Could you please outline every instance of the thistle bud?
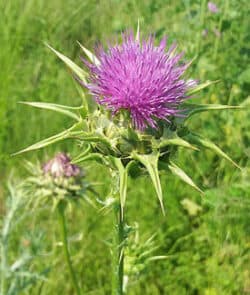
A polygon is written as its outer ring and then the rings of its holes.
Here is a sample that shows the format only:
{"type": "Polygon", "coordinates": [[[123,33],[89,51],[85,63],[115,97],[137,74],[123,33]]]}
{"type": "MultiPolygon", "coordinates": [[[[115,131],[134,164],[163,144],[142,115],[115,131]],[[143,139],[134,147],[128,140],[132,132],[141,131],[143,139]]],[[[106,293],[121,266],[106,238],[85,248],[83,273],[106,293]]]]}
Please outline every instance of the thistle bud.
{"type": "Polygon", "coordinates": [[[79,167],[75,165],[71,164],[71,161],[68,155],[64,153],[58,153],[55,157],[43,165],[43,170],[44,174],[50,174],[53,178],[64,177],[68,178],[71,177],[76,177],[80,175],[81,171],[79,167]]]}
{"type": "Polygon", "coordinates": [[[51,159],[43,165],[35,165],[31,163],[27,162],[27,167],[32,175],[26,179],[26,186],[30,191],[31,195],[35,197],[36,202],[40,203],[45,201],[52,200],[55,208],[60,200],[65,200],[72,201],[85,196],[85,192],[87,188],[86,182],[82,180],[83,172],[77,165],[71,164],[71,158],[66,154],[61,152],[57,154],[51,159]]]}

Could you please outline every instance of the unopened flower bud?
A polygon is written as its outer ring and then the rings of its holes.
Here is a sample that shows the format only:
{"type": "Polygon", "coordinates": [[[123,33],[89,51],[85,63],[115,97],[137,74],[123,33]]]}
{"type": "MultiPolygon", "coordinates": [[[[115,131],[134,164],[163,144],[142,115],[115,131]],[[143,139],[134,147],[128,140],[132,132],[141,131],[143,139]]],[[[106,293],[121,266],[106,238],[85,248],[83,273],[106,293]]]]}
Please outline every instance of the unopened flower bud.
{"type": "Polygon", "coordinates": [[[71,161],[67,154],[63,153],[58,153],[55,157],[43,165],[43,170],[44,174],[48,174],[55,178],[63,177],[67,177],[67,178],[71,177],[75,177],[79,175],[81,171],[79,167],[75,165],[71,164],[71,161]]]}

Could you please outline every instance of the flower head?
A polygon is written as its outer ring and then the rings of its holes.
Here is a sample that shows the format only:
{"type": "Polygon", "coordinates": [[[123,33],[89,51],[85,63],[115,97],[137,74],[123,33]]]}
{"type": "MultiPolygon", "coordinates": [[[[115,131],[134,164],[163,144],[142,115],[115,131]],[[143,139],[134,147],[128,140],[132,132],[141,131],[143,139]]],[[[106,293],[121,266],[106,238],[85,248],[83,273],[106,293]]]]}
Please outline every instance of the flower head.
{"type": "Polygon", "coordinates": [[[63,153],[58,153],[55,157],[43,165],[43,172],[46,174],[50,174],[51,176],[56,178],[61,177],[75,177],[79,175],[81,171],[79,167],[75,165],[71,164],[71,161],[67,154],[63,153]]]}
{"type": "Polygon", "coordinates": [[[168,121],[170,116],[175,116],[179,113],[178,108],[179,104],[186,98],[186,91],[196,83],[192,80],[187,81],[181,78],[188,65],[179,62],[183,54],[175,54],[176,44],[172,45],[166,52],[166,38],[162,39],[158,47],[154,45],[154,37],[149,37],[148,39],[141,42],[134,37],[133,33],[127,33],[123,35],[122,44],[118,45],[110,46],[106,52],[102,47],[98,51],[97,56],[100,62],[95,64],[91,64],[84,61],[90,70],[90,79],[89,83],[85,85],[94,96],[97,102],[112,111],[113,115],[122,110],[126,110],[129,112],[133,125],[136,129],[143,130],[148,126],[156,128],[158,119],[168,121]]]}
{"type": "Polygon", "coordinates": [[[210,1],[209,1],[207,5],[208,6],[208,10],[212,13],[218,13],[219,11],[219,10],[216,4],[210,1]]]}

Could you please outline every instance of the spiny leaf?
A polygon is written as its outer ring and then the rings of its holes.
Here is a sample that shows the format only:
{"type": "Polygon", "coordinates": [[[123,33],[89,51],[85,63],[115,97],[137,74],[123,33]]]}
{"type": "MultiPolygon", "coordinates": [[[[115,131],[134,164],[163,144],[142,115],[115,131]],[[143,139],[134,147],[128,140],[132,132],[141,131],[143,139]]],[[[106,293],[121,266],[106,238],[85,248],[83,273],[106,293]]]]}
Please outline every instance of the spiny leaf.
{"type": "Polygon", "coordinates": [[[76,89],[80,96],[82,100],[82,108],[80,112],[82,117],[82,118],[86,118],[88,114],[89,110],[89,106],[87,97],[86,97],[82,87],[79,86],[79,83],[75,83],[75,85],[76,89]]]}
{"type": "Polygon", "coordinates": [[[128,174],[127,170],[123,165],[120,158],[115,158],[115,164],[119,172],[119,188],[120,194],[121,212],[121,217],[123,221],[123,214],[126,200],[127,190],[127,186],[128,174]]]}
{"type": "Polygon", "coordinates": [[[86,79],[87,73],[72,61],[67,57],[56,50],[49,45],[47,43],[46,46],[50,49],[66,64],[80,79],[82,81],[85,83],[86,83],[86,79]]]}
{"type": "Polygon", "coordinates": [[[175,145],[188,148],[195,150],[199,150],[198,148],[190,144],[190,143],[179,137],[174,137],[176,138],[168,139],[163,139],[160,143],[158,147],[161,148],[162,148],[169,145],[175,145]]]}
{"type": "Polygon", "coordinates": [[[173,174],[177,176],[186,183],[193,187],[194,188],[201,193],[203,193],[202,191],[193,181],[184,171],[175,164],[172,162],[171,161],[168,165],[168,167],[173,174]]]}
{"type": "Polygon", "coordinates": [[[199,135],[192,133],[191,133],[186,136],[189,141],[199,146],[207,148],[213,151],[218,155],[224,158],[230,162],[235,166],[240,169],[241,169],[239,165],[232,160],[227,154],[222,151],[219,147],[209,140],[204,138],[199,135]]]}
{"type": "Polygon", "coordinates": [[[79,139],[80,139],[86,142],[95,143],[100,143],[104,145],[105,145],[105,147],[109,149],[110,152],[113,151],[112,144],[109,139],[105,136],[101,134],[97,133],[92,133],[81,131],[81,133],[79,135],[79,139]]]}
{"type": "Polygon", "coordinates": [[[219,80],[215,80],[217,81],[207,81],[194,87],[190,90],[187,93],[188,96],[192,95],[197,92],[198,92],[207,87],[211,85],[219,82],[219,80]]]}
{"type": "Polygon", "coordinates": [[[79,45],[84,52],[87,56],[91,62],[97,66],[99,66],[100,65],[100,61],[99,60],[91,51],[86,48],[79,42],[78,43],[79,45]]]}
{"type": "Polygon", "coordinates": [[[74,135],[76,135],[76,132],[77,132],[78,135],[80,131],[73,131],[77,126],[78,128],[78,124],[76,124],[74,125],[68,129],[62,132],[52,136],[48,138],[38,142],[20,151],[13,154],[13,155],[17,155],[23,153],[39,149],[47,146],[54,143],[68,138],[74,135]]]}
{"type": "MultiPolygon", "coordinates": [[[[74,158],[74,161],[75,161],[83,157],[84,157],[89,154],[91,150],[91,146],[88,144],[87,148],[81,153],[74,158]]],[[[73,164],[73,161],[71,161],[72,162],[73,164]]]]}
{"type": "Polygon", "coordinates": [[[123,220],[123,214],[125,206],[127,193],[127,192],[128,172],[131,166],[133,161],[131,161],[125,168],[124,165],[122,163],[121,159],[117,158],[113,158],[113,161],[118,170],[119,174],[119,188],[120,194],[121,212],[121,217],[123,220]]]}
{"type": "Polygon", "coordinates": [[[80,118],[74,113],[68,110],[78,110],[82,108],[83,107],[71,107],[57,104],[40,102],[26,102],[21,101],[19,103],[35,107],[37,108],[46,109],[58,112],[66,115],[78,121],[79,121],[80,118]]]}
{"type": "Polygon", "coordinates": [[[98,153],[92,153],[87,155],[86,155],[82,157],[78,157],[78,158],[72,160],[71,163],[73,164],[77,164],[88,161],[95,161],[99,163],[105,164],[106,166],[107,162],[104,156],[98,153]]]}
{"type": "Polygon", "coordinates": [[[243,109],[243,107],[241,106],[234,106],[215,104],[194,104],[190,104],[186,103],[188,104],[183,104],[183,107],[187,109],[187,115],[186,120],[187,120],[193,115],[202,112],[216,110],[220,110],[237,109],[243,109]]]}
{"type": "Polygon", "coordinates": [[[165,212],[163,202],[163,197],[161,185],[159,175],[158,169],[158,165],[159,153],[155,153],[147,155],[143,155],[135,153],[133,153],[132,156],[135,160],[137,160],[145,166],[150,176],[157,194],[161,207],[163,213],[165,216],[165,212]]]}

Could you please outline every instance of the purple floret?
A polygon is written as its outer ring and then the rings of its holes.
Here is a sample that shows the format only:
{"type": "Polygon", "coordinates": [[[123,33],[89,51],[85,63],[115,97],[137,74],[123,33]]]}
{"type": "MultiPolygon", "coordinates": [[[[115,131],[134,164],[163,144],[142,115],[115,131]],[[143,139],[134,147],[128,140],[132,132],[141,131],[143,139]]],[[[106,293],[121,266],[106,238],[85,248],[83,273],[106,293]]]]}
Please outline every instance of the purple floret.
{"type": "Polygon", "coordinates": [[[49,174],[54,177],[74,177],[78,176],[81,172],[80,168],[76,165],[71,164],[71,160],[66,153],[58,153],[55,157],[43,165],[43,171],[45,174],[49,174]]]}
{"type": "Polygon", "coordinates": [[[184,99],[188,98],[186,95],[187,90],[195,85],[195,81],[191,80],[187,81],[182,78],[182,76],[189,64],[179,64],[183,53],[177,54],[175,52],[177,46],[174,43],[166,52],[166,38],[162,39],[159,46],[154,46],[154,37],[149,37],[147,40],[137,41],[132,33],[127,33],[123,35],[123,44],[111,46],[106,52],[103,48],[99,48],[97,56],[101,64],[90,64],[85,61],[90,71],[90,79],[88,84],[83,86],[88,88],[99,104],[104,105],[107,109],[111,110],[114,115],[121,110],[125,110],[129,111],[133,125],[136,129],[143,130],[147,127],[157,128],[157,120],[162,120],[169,121],[169,116],[179,116],[178,106],[184,99]]]}

